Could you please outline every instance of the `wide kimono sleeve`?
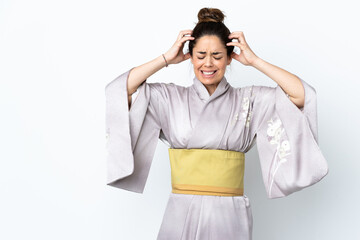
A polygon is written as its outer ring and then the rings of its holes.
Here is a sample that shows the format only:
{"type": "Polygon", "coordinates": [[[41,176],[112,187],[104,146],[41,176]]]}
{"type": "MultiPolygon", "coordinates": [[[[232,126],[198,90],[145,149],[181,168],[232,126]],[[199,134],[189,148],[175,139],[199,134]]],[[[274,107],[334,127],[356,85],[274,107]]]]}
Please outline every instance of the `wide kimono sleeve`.
{"type": "Polygon", "coordinates": [[[143,193],[158,140],[161,129],[159,107],[160,101],[166,101],[165,96],[161,94],[164,85],[161,83],[147,83],[146,80],[141,84],[137,90],[136,99],[132,98],[132,103],[129,111],[127,83],[130,70],[122,74],[106,85],[105,89],[106,107],[106,119],[105,124],[106,128],[107,172],[107,185],[139,193],[143,193]]]}
{"type": "Polygon", "coordinates": [[[316,92],[314,88],[300,78],[305,91],[305,102],[304,107],[300,109],[290,100],[288,96],[278,84],[276,87],[258,86],[253,86],[252,97],[252,119],[251,123],[256,132],[256,141],[263,179],[267,193],[268,198],[277,198],[286,196],[318,182],[328,173],[328,165],[318,145],[317,107],[316,92]]]}

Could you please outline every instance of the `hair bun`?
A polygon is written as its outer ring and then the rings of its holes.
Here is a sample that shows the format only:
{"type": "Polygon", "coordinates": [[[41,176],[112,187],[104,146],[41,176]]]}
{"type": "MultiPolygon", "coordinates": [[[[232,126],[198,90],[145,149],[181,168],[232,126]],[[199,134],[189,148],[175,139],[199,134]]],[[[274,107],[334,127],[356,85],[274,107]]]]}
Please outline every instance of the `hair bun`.
{"type": "Polygon", "coordinates": [[[225,17],[224,13],[220,10],[216,8],[203,8],[199,11],[198,16],[198,23],[203,22],[223,22],[225,17]]]}

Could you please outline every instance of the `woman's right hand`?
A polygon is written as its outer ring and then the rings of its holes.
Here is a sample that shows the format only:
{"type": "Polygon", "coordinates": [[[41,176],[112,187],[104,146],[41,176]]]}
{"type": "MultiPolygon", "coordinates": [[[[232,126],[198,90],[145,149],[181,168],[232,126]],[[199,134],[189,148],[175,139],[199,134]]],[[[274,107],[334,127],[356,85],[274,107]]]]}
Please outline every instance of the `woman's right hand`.
{"type": "Polygon", "coordinates": [[[183,36],[185,35],[192,34],[192,30],[183,30],[182,32],[181,30],[176,41],[170,49],[164,54],[167,62],[169,64],[176,64],[181,62],[190,58],[190,53],[183,54],[183,48],[186,41],[190,40],[194,40],[194,37],[190,36],[183,36]]]}

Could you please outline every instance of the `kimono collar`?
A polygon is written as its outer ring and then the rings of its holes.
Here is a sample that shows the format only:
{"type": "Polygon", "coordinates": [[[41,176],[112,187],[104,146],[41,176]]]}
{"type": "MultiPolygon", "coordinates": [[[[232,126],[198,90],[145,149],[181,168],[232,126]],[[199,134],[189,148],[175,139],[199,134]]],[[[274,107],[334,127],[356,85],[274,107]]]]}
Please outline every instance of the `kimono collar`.
{"type": "Polygon", "coordinates": [[[210,97],[210,95],[207,90],[206,88],[200,80],[198,80],[196,76],[195,76],[193,80],[193,87],[201,99],[207,101],[205,100],[213,99],[227,91],[230,86],[225,77],[225,75],[222,79],[218,85],[216,89],[210,97]]]}

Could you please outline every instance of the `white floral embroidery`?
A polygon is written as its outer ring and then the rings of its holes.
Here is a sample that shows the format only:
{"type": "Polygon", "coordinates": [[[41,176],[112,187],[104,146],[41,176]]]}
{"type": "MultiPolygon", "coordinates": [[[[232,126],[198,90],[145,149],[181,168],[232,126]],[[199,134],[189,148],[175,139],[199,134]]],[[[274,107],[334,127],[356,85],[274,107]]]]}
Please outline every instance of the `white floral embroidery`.
{"type": "Polygon", "coordinates": [[[238,115],[240,114],[237,113],[234,118],[231,122],[231,126],[234,126],[238,120],[238,115]]]}
{"type": "Polygon", "coordinates": [[[247,98],[246,96],[243,100],[242,107],[241,116],[244,121],[244,124],[247,128],[249,124],[248,123],[250,120],[248,116],[249,115],[249,111],[248,111],[250,103],[249,100],[248,96],[247,98]]]}
{"type": "Polygon", "coordinates": [[[243,119],[245,127],[249,127],[250,126],[250,122],[252,115],[252,111],[253,110],[249,109],[250,105],[250,102],[248,97],[245,97],[243,100],[241,114],[241,118],[243,119]]]}
{"type": "Polygon", "coordinates": [[[277,146],[275,157],[275,159],[272,165],[270,172],[270,183],[269,192],[271,196],[271,192],[274,180],[275,175],[277,171],[281,164],[285,163],[287,161],[286,156],[290,155],[290,144],[289,142],[284,135],[286,135],[286,134],[281,121],[278,117],[274,120],[271,118],[268,122],[267,134],[269,143],[272,144],[276,144],[277,146]]]}
{"type": "MultiPolygon", "coordinates": [[[[243,121],[245,127],[249,127],[250,126],[250,122],[252,115],[252,110],[250,107],[250,101],[249,97],[244,97],[242,101],[242,103],[240,113],[240,119],[239,117],[239,113],[236,113],[236,114],[232,122],[232,126],[233,125],[237,122],[235,121],[243,121]]],[[[247,93],[245,94],[249,95],[252,94],[252,86],[246,89],[247,93]]]]}

